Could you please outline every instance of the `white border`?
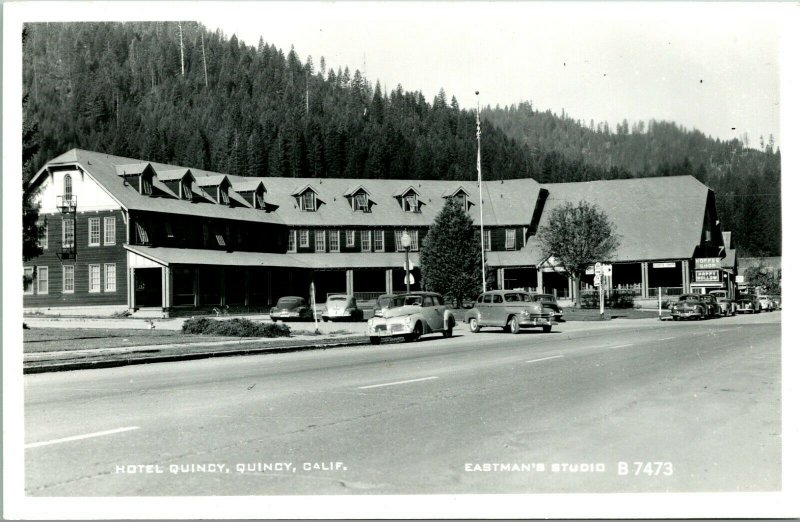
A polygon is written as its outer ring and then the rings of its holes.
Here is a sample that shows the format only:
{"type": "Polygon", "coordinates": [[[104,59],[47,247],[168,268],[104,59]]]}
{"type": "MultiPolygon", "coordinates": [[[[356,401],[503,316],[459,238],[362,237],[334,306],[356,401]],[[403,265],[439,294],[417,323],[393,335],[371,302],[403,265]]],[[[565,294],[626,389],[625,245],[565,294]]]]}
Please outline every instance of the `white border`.
{"type": "MultiPolygon", "coordinates": [[[[797,305],[798,276],[793,265],[798,260],[796,244],[792,243],[797,205],[793,205],[800,173],[797,147],[800,143],[796,118],[800,88],[796,66],[800,47],[798,7],[794,4],[706,4],[705,9],[746,9],[769,10],[783,22],[781,68],[782,113],[781,148],[783,155],[783,226],[789,241],[784,241],[784,322],[783,381],[783,491],[779,493],[603,494],[373,496],[318,496],[274,497],[40,498],[24,497],[23,383],[20,321],[22,288],[19,272],[21,245],[16,232],[21,230],[21,188],[18,175],[21,170],[21,26],[24,21],[84,21],[118,19],[154,20],[195,18],[202,12],[232,8],[230,4],[198,3],[166,2],[153,9],[153,4],[141,2],[65,2],[6,3],[4,7],[3,162],[3,310],[4,500],[5,518],[126,518],[386,518],[454,517],[459,518],[566,517],[576,518],[687,517],[796,517],[800,514],[797,464],[800,460],[798,452],[798,348],[794,343],[797,321],[792,321],[797,305]]],[[[336,7],[353,8],[353,4],[339,2],[336,7]]],[[[581,9],[582,5],[573,3],[566,9],[581,9]]],[[[673,4],[675,9],[688,8],[683,4],[673,4]]],[[[409,4],[410,8],[425,9],[418,4],[409,4]]],[[[633,5],[627,2],[622,7],[627,10],[633,5]]]]}

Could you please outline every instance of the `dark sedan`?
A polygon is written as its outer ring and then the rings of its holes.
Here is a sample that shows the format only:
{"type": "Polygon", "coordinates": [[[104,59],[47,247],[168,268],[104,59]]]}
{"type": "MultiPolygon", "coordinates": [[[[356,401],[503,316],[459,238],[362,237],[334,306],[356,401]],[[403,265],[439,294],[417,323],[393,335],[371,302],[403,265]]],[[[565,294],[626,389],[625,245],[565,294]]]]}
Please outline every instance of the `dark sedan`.
{"type": "Polygon", "coordinates": [[[758,297],[752,294],[742,294],[736,301],[737,306],[737,310],[741,313],[761,313],[761,306],[758,297]]]}
{"type": "Polygon", "coordinates": [[[541,304],[543,309],[552,311],[554,315],[555,320],[560,322],[564,321],[562,308],[558,304],[556,298],[550,294],[531,294],[533,301],[541,304]]]}
{"type": "Polygon", "coordinates": [[[309,320],[313,318],[313,312],[304,298],[295,296],[286,296],[280,298],[274,307],[270,310],[270,316],[273,321],[282,320],[309,320]]]}
{"type": "Polygon", "coordinates": [[[704,319],[714,317],[720,314],[720,309],[715,297],[710,295],[694,294],[682,294],[671,309],[671,313],[673,320],[688,319],[704,319]]]}

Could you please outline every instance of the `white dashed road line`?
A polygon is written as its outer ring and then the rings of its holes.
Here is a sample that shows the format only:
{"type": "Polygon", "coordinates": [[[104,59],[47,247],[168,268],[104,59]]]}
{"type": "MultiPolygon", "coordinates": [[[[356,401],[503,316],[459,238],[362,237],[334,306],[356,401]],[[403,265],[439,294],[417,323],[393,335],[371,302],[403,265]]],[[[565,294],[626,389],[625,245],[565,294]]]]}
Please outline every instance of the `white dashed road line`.
{"type": "Polygon", "coordinates": [[[33,448],[55,444],[91,438],[114,434],[134,430],[141,429],[135,425],[131,427],[126,427],[103,431],[68,437],[46,441],[27,444],[25,445],[25,449],[33,448]]]}
{"type": "Polygon", "coordinates": [[[543,358],[525,361],[527,363],[532,363],[553,359],[565,357],[562,355],[555,355],[557,356],[552,356],[543,358]]]}
{"type": "Polygon", "coordinates": [[[633,346],[632,342],[631,344],[626,344],[611,346],[607,348],[609,349],[615,349],[620,348],[633,346]]]}
{"type": "Polygon", "coordinates": [[[668,338],[663,338],[659,339],[659,341],[663,341],[675,339],[675,337],[666,337],[668,338]]]}
{"type": "Polygon", "coordinates": [[[400,381],[387,383],[364,386],[359,387],[358,389],[368,389],[389,386],[404,384],[425,381],[429,380],[438,379],[437,375],[436,376],[428,377],[416,379],[400,381]]]}

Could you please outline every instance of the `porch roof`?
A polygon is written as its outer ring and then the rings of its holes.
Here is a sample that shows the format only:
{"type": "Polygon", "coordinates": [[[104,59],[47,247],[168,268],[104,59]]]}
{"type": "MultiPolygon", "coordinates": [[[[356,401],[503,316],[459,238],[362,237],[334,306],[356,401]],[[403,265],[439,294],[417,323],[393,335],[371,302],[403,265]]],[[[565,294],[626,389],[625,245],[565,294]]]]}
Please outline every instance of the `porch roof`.
{"type": "Polygon", "coordinates": [[[241,251],[229,252],[217,250],[191,249],[159,247],[136,246],[124,245],[127,250],[164,266],[177,265],[206,265],[267,267],[310,268],[312,267],[290,255],[275,253],[245,252],[241,251]]]}
{"type": "MultiPolygon", "coordinates": [[[[383,268],[404,268],[405,254],[401,252],[391,252],[377,253],[357,252],[355,253],[324,253],[290,254],[305,265],[315,269],[332,268],[336,269],[383,268]]],[[[411,252],[409,258],[415,267],[419,266],[419,253],[411,252]]]]}

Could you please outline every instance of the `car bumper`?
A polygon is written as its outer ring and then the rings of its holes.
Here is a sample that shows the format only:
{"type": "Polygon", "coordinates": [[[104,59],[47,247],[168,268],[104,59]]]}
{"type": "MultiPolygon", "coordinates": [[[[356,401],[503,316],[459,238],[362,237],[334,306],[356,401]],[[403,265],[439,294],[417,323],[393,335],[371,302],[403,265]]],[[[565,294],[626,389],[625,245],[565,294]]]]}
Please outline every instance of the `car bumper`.
{"type": "Polygon", "coordinates": [[[519,325],[522,327],[549,326],[551,326],[556,316],[526,316],[518,315],[519,325]]]}
{"type": "Polygon", "coordinates": [[[701,317],[701,313],[697,311],[673,311],[671,314],[673,318],[692,318],[697,317],[697,318],[701,317]]]}
{"type": "Polygon", "coordinates": [[[367,328],[367,335],[370,337],[389,337],[409,335],[413,333],[413,327],[405,325],[404,323],[389,323],[381,321],[377,323],[369,324],[367,328]]]}
{"type": "Polygon", "coordinates": [[[288,319],[299,318],[301,313],[297,312],[280,312],[276,313],[273,313],[269,315],[273,319],[288,319]]]}

